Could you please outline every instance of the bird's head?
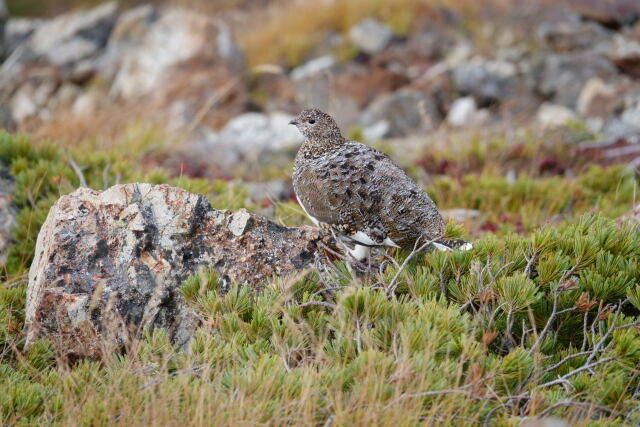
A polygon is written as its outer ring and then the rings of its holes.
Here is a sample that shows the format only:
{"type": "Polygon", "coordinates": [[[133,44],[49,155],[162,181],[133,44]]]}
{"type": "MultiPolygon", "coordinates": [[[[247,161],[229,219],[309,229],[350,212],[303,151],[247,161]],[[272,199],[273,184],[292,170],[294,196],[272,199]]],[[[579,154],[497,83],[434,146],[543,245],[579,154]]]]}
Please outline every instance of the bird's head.
{"type": "Polygon", "coordinates": [[[343,140],[340,130],[333,118],[328,114],[316,109],[306,109],[299,113],[289,124],[295,125],[308,140],[319,142],[326,141],[337,142],[343,140]]]}

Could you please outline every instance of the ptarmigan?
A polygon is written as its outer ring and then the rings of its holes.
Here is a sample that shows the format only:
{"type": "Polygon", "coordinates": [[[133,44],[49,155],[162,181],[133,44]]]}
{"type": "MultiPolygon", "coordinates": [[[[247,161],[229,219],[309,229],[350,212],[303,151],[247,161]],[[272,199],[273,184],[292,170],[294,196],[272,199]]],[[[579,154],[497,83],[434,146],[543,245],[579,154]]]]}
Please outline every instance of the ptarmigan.
{"type": "Polygon", "coordinates": [[[372,246],[390,246],[410,250],[432,241],[433,246],[441,250],[458,249],[466,250],[471,248],[471,244],[460,241],[443,239],[445,224],[433,201],[409,176],[384,153],[358,142],[346,140],[341,134],[340,129],[330,115],[315,109],[303,110],[290,124],[296,125],[306,139],[297,154],[293,172],[293,185],[298,201],[306,213],[317,226],[327,226],[334,231],[338,238],[354,246],[349,252],[357,261],[365,260],[372,246]]]}

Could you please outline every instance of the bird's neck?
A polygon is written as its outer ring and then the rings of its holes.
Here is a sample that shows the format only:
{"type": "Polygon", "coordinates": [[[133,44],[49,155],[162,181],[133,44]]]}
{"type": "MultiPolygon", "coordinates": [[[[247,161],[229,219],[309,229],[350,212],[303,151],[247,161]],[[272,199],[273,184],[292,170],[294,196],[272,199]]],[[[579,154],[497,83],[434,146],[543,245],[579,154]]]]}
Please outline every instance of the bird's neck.
{"type": "Polygon", "coordinates": [[[325,137],[319,138],[314,137],[305,139],[298,153],[298,157],[309,158],[316,158],[339,147],[345,143],[346,140],[340,133],[329,138],[325,137]]]}

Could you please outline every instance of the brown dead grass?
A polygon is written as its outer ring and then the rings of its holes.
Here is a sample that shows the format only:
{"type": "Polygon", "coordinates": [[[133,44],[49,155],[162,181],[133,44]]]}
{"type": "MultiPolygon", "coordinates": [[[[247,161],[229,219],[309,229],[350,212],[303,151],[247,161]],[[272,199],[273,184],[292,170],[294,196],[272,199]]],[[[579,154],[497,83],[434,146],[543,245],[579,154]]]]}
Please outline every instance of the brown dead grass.
{"type": "MultiPolygon", "coordinates": [[[[24,125],[19,131],[31,135],[34,141],[38,143],[47,140],[51,140],[64,147],[75,147],[90,141],[92,146],[98,149],[108,149],[114,146],[114,141],[119,140],[128,129],[143,121],[141,111],[145,111],[143,105],[116,105],[98,110],[90,114],[78,115],[68,111],[58,112],[54,118],[46,121],[34,120],[24,125]]],[[[160,126],[160,121],[148,119],[144,121],[144,127],[151,128],[160,126]]]]}
{"type": "Polygon", "coordinates": [[[514,0],[408,0],[339,0],[317,1],[302,0],[275,4],[265,12],[252,18],[251,31],[238,32],[239,39],[250,66],[276,62],[283,62],[291,66],[300,63],[311,48],[321,41],[328,31],[345,32],[356,23],[367,17],[375,17],[388,25],[398,34],[406,34],[417,17],[426,15],[434,18],[438,7],[446,7],[457,12],[472,26],[478,24],[480,9],[490,7],[503,7],[514,0]]]}

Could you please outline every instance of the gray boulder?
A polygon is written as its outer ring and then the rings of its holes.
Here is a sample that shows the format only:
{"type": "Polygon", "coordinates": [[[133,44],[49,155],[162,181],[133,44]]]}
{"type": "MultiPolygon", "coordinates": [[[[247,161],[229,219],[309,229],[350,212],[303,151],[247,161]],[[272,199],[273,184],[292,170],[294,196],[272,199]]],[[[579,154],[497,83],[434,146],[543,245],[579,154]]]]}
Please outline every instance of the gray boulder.
{"type": "Polygon", "coordinates": [[[178,289],[184,279],[202,268],[215,268],[223,293],[231,283],[240,283],[258,290],[272,277],[290,275],[305,269],[314,261],[320,237],[317,230],[305,227],[295,229],[285,228],[242,210],[235,212],[213,210],[205,197],[169,186],[136,183],[116,186],[101,192],[83,188],[60,198],[52,208],[38,236],[34,259],[29,274],[26,308],[27,346],[42,336],[50,340],[66,358],[88,357],[99,358],[106,352],[122,351],[145,329],[164,328],[174,344],[181,345],[187,343],[201,319],[189,309],[178,289]]]}
{"type": "Polygon", "coordinates": [[[331,71],[336,65],[336,61],[334,57],[330,55],[325,55],[314,59],[313,59],[297,67],[291,71],[291,78],[295,81],[300,81],[317,76],[319,74],[331,71]]]}
{"type": "Polygon", "coordinates": [[[375,54],[381,52],[390,42],[393,37],[392,31],[386,26],[374,19],[370,18],[366,18],[356,25],[351,28],[349,32],[349,38],[354,45],[362,51],[368,54],[375,54]]]}
{"type": "Polygon", "coordinates": [[[576,50],[587,49],[602,54],[606,54],[611,44],[613,32],[593,22],[585,22],[577,15],[567,10],[559,9],[555,11],[559,16],[553,16],[539,25],[536,32],[537,36],[548,46],[557,51],[567,52],[576,50]]]}
{"type": "Polygon", "coordinates": [[[640,19],[640,3],[636,0],[565,0],[567,4],[584,18],[596,21],[602,24],[613,26],[630,24],[640,19]]]}
{"type": "Polygon", "coordinates": [[[44,19],[16,18],[9,18],[5,25],[4,33],[6,54],[12,53],[17,47],[28,39],[45,21],[44,19]]]}
{"type": "Polygon", "coordinates": [[[269,114],[256,113],[252,112],[243,114],[230,120],[218,135],[216,144],[233,146],[245,158],[259,157],[267,152],[295,150],[303,141],[303,135],[293,126],[288,124],[293,117],[287,114],[277,112],[269,114]]]}
{"type": "Polygon", "coordinates": [[[543,66],[538,78],[538,92],[545,97],[551,99],[556,103],[571,108],[575,108],[577,100],[587,80],[597,77],[606,82],[618,74],[616,69],[608,59],[600,55],[595,55],[590,52],[573,53],[549,55],[545,56],[543,66]]]}
{"type": "Polygon", "coordinates": [[[101,48],[105,46],[117,18],[117,3],[109,2],[88,10],[84,10],[58,16],[38,26],[29,40],[29,46],[35,55],[44,57],[52,64],[65,64],[98,54],[101,48]]]}
{"type": "Polygon", "coordinates": [[[251,112],[242,114],[230,120],[221,131],[215,132],[207,128],[201,127],[193,138],[192,142],[188,142],[171,160],[169,166],[182,162],[208,170],[214,177],[225,176],[251,175],[254,168],[267,165],[274,167],[286,167],[293,158],[302,141],[303,137],[295,127],[288,124],[294,116],[277,112],[269,114],[251,112]]]}
{"type": "Polygon", "coordinates": [[[145,95],[162,88],[170,80],[172,68],[196,57],[204,57],[227,67],[236,73],[242,73],[243,61],[239,49],[225,26],[204,15],[178,8],[165,8],[157,11],[147,5],[124,14],[113,32],[113,36],[109,43],[108,52],[105,58],[104,69],[106,73],[115,73],[111,90],[113,94],[128,98],[145,95]]]}
{"type": "Polygon", "coordinates": [[[360,124],[366,128],[386,122],[386,134],[378,136],[396,137],[409,135],[423,129],[430,129],[442,120],[433,99],[421,91],[410,89],[402,89],[395,92],[381,95],[372,102],[362,114],[360,118],[360,124]]]}
{"type": "Polygon", "coordinates": [[[16,213],[16,209],[12,202],[14,183],[5,165],[0,162],[0,266],[4,265],[6,261],[6,250],[8,247],[11,240],[11,229],[14,223],[16,213]]]}
{"type": "Polygon", "coordinates": [[[541,128],[548,129],[560,128],[569,124],[578,119],[577,115],[570,109],[562,105],[558,105],[549,103],[544,103],[539,108],[536,117],[537,121],[541,128]]]}
{"type": "Polygon", "coordinates": [[[446,117],[447,123],[451,126],[456,127],[477,126],[484,123],[490,118],[487,109],[479,110],[473,97],[468,96],[468,97],[459,98],[453,102],[446,117]]]}
{"type": "Polygon", "coordinates": [[[618,91],[614,85],[607,84],[598,78],[591,78],[585,85],[580,93],[577,102],[577,112],[584,117],[595,117],[606,118],[612,115],[618,108],[621,104],[621,100],[618,91]]]}
{"type": "Polygon", "coordinates": [[[481,58],[474,58],[473,60],[461,64],[453,69],[452,76],[454,87],[457,91],[464,95],[472,95],[481,107],[491,103],[501,101],[508,97],[512,92],[515,81],[517,70],[514,64],[503,61],[488,61],[481,58]]]}
{"type": "Polygon", "coordinates": [[[144,38],[149,28],[158,18],[158,13],[157,8],[151,5],[143,5],[126,11],[120,14],[110,36],[104,53],[100,59],[100,75],[108,80],[112,80],[115,76],[123,61],[127,56],[131,52],[137,47],[144,38]]]}
{"type": "Polygon", "coordinates": [[[629,75],[634,78],[640,78],[640,37],[636,36],[635,38],[622,36],[621,34],[615,36],[613,48],[609,55],[610,59],[617,67],[620,71],[629,75]]]}

